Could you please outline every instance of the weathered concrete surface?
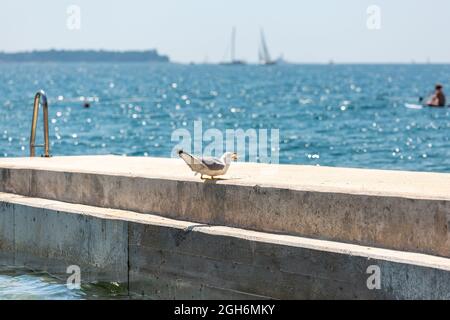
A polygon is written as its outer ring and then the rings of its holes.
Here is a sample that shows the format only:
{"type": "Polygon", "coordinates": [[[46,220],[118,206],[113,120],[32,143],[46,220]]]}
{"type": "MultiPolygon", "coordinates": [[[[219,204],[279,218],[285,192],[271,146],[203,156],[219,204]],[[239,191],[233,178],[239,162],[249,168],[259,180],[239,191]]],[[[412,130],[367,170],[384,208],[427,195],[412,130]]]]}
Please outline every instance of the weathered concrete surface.
{"type": "Polygon", "coordinates": [[[233,164],[228,174],[223,180],[203,182],[191,172],[181,160],[156,158],[129,158],[113,156],[90,156],[86,157],[22,158],[0,159],[0,191],[95,206],[121,209],[201,223],[229,226],[268,232],[288,234],[406,251],[410,251],[450,257],[450,174],[389,171],[333,168],[289,165],[233,164]]]}
{"type": "Polygon", "coordinates": [[[86,215],[79,211],[72,212],[54,204],[58,202],[49,200],[28,198],[10,194],[0,194],[0,242],[1,260],[4,265],[15,265],[23,267],[36,268],[58,275],[66,273],[67,269],[70,265],[79,265],[83,271],[83,280],[87,282],[93,280],[97,281],[120,282],[127,281],[128,275],[127,270],[128,236],[127,223],[119,220],[101,219],[91,215],[86,215]]]}
{"type": "Polygon", "coordinates": [[[328,241],[310,239],[293,236],[265,233],[221,226],[209,226],[127,211],[94,207],[0,193],[0,245],[3,253],[9,252],[17,264],[40,269],[60,267],[64,270],[69,263],[82,266],[82,280],[85,268],[93,268],[107,281],[123,281],[132,293],[160,299],[194,299],[198,298],[225,299],[235,298],[332,299],[450,299],[450,259],[414,253],[396,251],[328,241]],[[374,265],[380,268],[381,290],[368,290],[367,285],[367,268],[374,265]]]}

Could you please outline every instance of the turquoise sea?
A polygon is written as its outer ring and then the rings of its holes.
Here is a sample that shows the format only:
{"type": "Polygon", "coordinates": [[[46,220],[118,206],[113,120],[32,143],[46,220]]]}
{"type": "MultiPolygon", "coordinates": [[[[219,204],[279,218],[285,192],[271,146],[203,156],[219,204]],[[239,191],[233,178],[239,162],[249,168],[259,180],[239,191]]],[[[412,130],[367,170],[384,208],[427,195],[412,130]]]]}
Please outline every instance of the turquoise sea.
{"type": "Polygon", "coordinates": [[[43,89],[48,93],[50,104],[50,136],[52,155],[115,154],[133,156],[169,157],[176,142],[171,142],[171,133],[180,127],[193,131],[194,120],[202,120],[203,129],[214,128],[221,130],[239,128],[246,130],[250,128],[280,129],[280,163],[310,164],[317,165],[450,172],[450,108],[413,110],[404,107],[404,103],[417,103],[418,97],[428,95],[437,81],[450,91],[450,65],[320,65],[240,66],[156,64],[25,64],[0,64],[0,157],[27,156],[33,97],[36,91],[43,89]],[[83,108],[84,101],[89,101],[91,108],[83,108]]]}

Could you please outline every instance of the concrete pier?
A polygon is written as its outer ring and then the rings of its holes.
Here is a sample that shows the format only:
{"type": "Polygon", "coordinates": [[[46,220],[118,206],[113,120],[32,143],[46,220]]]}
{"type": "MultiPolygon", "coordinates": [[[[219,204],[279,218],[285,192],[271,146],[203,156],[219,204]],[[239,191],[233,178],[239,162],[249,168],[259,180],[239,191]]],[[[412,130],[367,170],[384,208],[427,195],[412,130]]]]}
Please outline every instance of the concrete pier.
{"type": "Polygon", "coordinates": [[[283,165],[269,165],[238,163],[232,166],[228,175],[217,181],[200,181],[181,160],[156,158],[129,158],[113,156],[79,157],[0,159],[0,192],[4,192],[94,206],[127,210],[206,224],[231,226],[246,229],[329,240],[450,257],[450,174],[425,173],[283,165]]]}
{"type": "Polygon", "coordinates": [[[130,158],[110,156],[88,157],[22,158],[0,159],[0,262],[63,273],[69,264],[79,265],[83,271],[83,281],[99,280],[124,283],[130,293],[161,299],[229,298],[346,299],[450,299],[450,174],[444,174],[257,164],[233,164],[227,176],[218,181],[200,181],[181,160],[152,158],[130,158]],[[380,270],[381,287],[373,290],[367,284],[372,266],[380,270]]]}
{"type": "Polygon", "coordinates": [[[101,208],[0,193],[0,247],[3,257],[13,264],[43,270],[63,275],[69,265],[78,265],[82,269],[82,281],[100,281],[119,282],[125,285],[131,294],[160,299],[261,299],[450,299],[450,259],[414,253],[402,252],[292,236],[265,233],[221,226],[209,226],[127,211],[101,208]],[[370,290],[367,285],[370,274],[370,266],[380,267],[381,288],[370,290]]]}

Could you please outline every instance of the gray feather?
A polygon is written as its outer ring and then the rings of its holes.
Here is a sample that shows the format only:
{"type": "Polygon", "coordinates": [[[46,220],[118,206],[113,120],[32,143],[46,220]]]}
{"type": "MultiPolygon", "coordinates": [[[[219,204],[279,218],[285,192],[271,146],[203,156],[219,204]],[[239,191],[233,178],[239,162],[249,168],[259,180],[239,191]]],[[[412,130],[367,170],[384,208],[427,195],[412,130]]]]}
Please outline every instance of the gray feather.
{"type": "Polygon", "coordinates": [[[180,150],[179,155],[193,171],[197,171],[201,170],[205,168],[205,166],[202,161],[191,155],[185,152],[181,151],[180,150]]]}
{"type": "Polygon", "coordinates": [[[225,164],[220,161],[219,159],[210,157],[205,157],[201,159],[202,163],[211,170],[216,171],[222,170],[225,168],[225,164]]]}

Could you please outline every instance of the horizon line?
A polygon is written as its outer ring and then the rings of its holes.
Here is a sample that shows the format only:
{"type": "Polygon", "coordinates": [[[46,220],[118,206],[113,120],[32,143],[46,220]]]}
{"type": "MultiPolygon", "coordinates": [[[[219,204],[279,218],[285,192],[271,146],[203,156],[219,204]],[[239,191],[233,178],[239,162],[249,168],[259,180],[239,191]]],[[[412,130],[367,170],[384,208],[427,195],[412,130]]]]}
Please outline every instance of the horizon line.
{"type": "MultiPolygon", "coordinates": [[[[54,51],[59,52],[85,52],[89,51],[96,52],[127,53],[135,52],[136,53],[155,52],[161,55],[166,56],[170,59],[169,63],[178,64],[212,65],[219,64],[225,61],[217,61],[213,60],[210,62],[198,60],[182,61],[171,60],[170,54],[159,52],[158,48],[139,49],[109,49],[101,48],[63,49],[51,48],[49,49],[34,49],[16,50],[12,51],[6,50],[0,51],[0,54],[12,55],[16,54],[33,53],[50,52],[54,51]]],[[[332,58],[326,61],[305,61],[297,60],[297,61],[285,59],[282,60],[287,64],[303,64],[308,65],[321,64],[334,65],[332,64],[344,65],[348,64],[350,65],[354,64],[371,65],[380,65],[384,64],[389,65],[395,64],[436,65],[443,65],[450,64],[450,61],[432,61],[428,59],[420,60],[411,59],[408,61],[404,60],[400,61],[371,61],[367,60],[357,61],[339,61],[332,58]]],[[[252,65],[258,64],[257,61],[250,60],[245,64],[252,65]]]]}

